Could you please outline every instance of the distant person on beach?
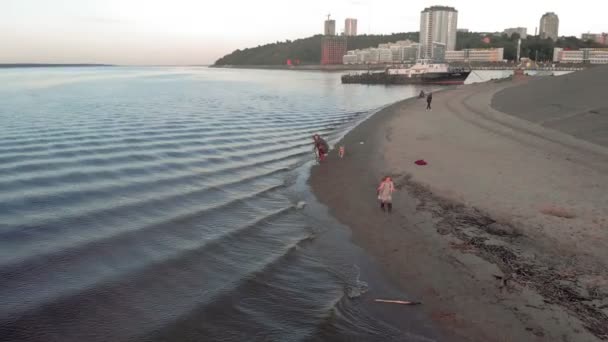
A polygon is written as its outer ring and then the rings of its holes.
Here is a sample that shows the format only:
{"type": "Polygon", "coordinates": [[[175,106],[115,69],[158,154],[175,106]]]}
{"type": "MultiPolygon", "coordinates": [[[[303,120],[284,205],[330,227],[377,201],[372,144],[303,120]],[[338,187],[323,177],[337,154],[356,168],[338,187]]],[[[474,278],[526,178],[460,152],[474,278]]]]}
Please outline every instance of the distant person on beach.
{"type": "Polygon", "coordinates": [[[429,93],[427,97],[427,105],[426,110],[429,111],[431,110],[432,97],[432,93],[429,93]]]}
{"type": "Polygon", "coordinates": [[[419,98],[424,98],[425,96],[425,94],[423,90],[422,89],[419,95],[419,98]]]}
{"type": "Polygon", "coordinates": [[[314,147],[317,153],[319,161],[323,161],[329,150],[329,146],[326,141],[317,134],[316,133],[313,137],[314,143],[314,147]]]}
{"type": "Polygon", "coordinates": [[[383,211],[388,210],[389,214],[392,210],[392,194],[395,189],[394,184],[390,176],[386,176],[381,182],[377,189],[378,199],[380,202],[380,206],[383,211]]]}

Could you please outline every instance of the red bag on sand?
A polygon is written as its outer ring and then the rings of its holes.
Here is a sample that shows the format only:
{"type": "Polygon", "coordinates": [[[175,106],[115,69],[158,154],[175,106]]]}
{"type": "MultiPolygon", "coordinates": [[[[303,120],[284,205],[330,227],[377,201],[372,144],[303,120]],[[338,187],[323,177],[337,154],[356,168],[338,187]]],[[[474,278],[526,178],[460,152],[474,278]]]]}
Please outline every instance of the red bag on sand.
{"type": "Polygon", "coordinates": [[[427,165],[427,162],[426,161],[421,159],[422,160],[419,160],[415,161],[415,164],[421,166],[427,165]]]}

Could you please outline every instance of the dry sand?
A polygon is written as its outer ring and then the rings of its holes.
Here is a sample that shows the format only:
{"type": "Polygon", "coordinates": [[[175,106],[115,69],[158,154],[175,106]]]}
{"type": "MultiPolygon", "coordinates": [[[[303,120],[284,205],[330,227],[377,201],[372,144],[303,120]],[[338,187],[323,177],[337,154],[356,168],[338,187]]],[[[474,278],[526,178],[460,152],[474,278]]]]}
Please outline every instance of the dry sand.
{"type": "Polygon", "coordinates": [[[608,66],[601,66],[558,77],[541,77],[533,79],[528,84],[518,87],[510,87],[496,94],[491,105],[498,110],[575,136],[581,139],[593,142],[608,147],[608,66]]]}
{"type": "MultiPolygon", "coordinates": [[[[394,281],[423,304],[416,309],[425,310],[456,339],[468,341],[597,341],[608,337],[608,148],[594,143],[593,132],[583,141],[584,132],[577,133],[578,138],[533,122],[532,114],[508,115],[491,108],[492,97],[498,93],[493,106],[505,109],[504,97],[520,96],[517,91],[542,80],[521,85],[508,81],[472,85],[434,94],[433,112],[425,112],[423,100],[411,99],[391,106],[360,125],[345,137],[346,157],[340,161],[333,151],[326,163],[312,169],[311,184],[317,196],[337,218],[352,228],[355,241],[370,252],[394,281]],[[394,175],[398,189],[394,197],[394,212],[390,215],[382,213],[375,200],[375,189],[381,176],[394,175]],[[428,166],[414,165],[417,159],[426,159],[428,166]]],[[[596,99],[596,108],[606,107],[596,99]]],[[[548,80],[562,81],[558,76],[548,80]]]]}

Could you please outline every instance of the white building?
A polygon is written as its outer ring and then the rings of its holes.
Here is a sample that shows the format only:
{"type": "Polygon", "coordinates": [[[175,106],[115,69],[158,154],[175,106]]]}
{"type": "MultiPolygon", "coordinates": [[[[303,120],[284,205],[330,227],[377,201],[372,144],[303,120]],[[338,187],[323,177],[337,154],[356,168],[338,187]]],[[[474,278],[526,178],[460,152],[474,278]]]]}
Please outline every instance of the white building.
{"type": "Polygon", "coordinates": [[[589,49],[587,58],[590,64],[608,64],[608,49],[589,49]]]}
{"type": "Polygon", "coordinates": [[[347,52],[347,53],[343,58],[343,64],[395,64],[415,62],[418,57],[419,44],[408,40],[404,40],[393,43],[387,43],[379,44],[378,48],[370,48],[359,50],[352,50],[347,52]]]}
{"type": "Polygon", "coordinates": [[[581,50],[564,50],[561,48],[554,48],[553,61],[561,63],[583,63],[584,59],[584,52],[581,50]]]}
{"type": "Polygon", "coordinates": [[[393,46],[390,47],[390,48],[392,55],[392,62],[394,63],[398,63],[402,61],[403,59],[403,47],[395,45],[393,46]]]}
{"type": "Polygon", "coordinates": [[[492,48],[490,49],[472,49],[468,50],[468,60],[472,62],[504,62],[504,48],[492,48]]]}
{"type": "Polygon", "coordinates": [[[420,29],[420,43],[422,46],[421,58],[434,58],[433,53],[433,42],[441,43],[446,45],[446,50],[450,51],[455,50],[457,33],[457,23],[458,13],[456,9],[452,7],[440,6],[433,6],[425,9],[421,12],[420,29]]]}
{"type": "Polygon", "coordinates": [[[608,48],[604,48],[596,49],[592,48],[576,50],[565,50],[562,48],[554,48],[553,61],[559,63],[579,63],[602,64],[608,64],[608,48]]]}
{"type": "Polygon", "coordinates": [[[367,55],[366,63],[373,64],[377,64],[379,60],[379,53],[377,48],[373,48],[368,50],[369,52],[368,57],[367,55]]]}
{"type": "Polygon", "coordinates": [[[369,50],[358,50],[357,53],[357,63],[360,64],[366,64],[369,58],[370,52],[369,54],[369,50]]]}
{"type": "Polygon", "coordinates": [[[487,49],[467,49],[459,51],[445,51],[445,60],[448,62],[504,62],[504,48],[489,48],[487,49]]]}
{"type": "Polygon", "coordinates": [[[358,60],[357,51],[359,50],[350,50],[352,51],[347,51],[347,54],[343,56],[343,64],[357,64],[358,60]]]}
{"type": "Polygon", "coordinates": [[[465,50],[462,50],[458,51],[446,51],[445,54],[445,58],[446,62],[463,62],[467,59],[466,58],[465,50]]]}
{"type": "Polygon", "coordinates": [[[393,57],[392,50],[389,48],[379,48],[377,49],[378,53],[378,59],[377,63],[392,63],[393,61],[393,57]]]}

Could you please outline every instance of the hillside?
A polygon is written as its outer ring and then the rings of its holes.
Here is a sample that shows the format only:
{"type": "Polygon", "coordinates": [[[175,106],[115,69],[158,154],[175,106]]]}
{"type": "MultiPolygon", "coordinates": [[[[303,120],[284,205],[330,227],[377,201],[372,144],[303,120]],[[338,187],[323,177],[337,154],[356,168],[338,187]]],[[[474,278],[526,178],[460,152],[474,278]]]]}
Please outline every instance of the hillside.
{"type": "MultiPolygon", "coordinates": [[[[299,59],[302,64],[318,64],[321,58],[321,41],[322,35],[317,35],[307,38],[290,41],[278,42],[241,50],[237,50],[219,59],[215,63],[216,66],[227,65],[280,65],[285,64],[286,60],[290,59],[294,60],[299,59]]],[[[409,33],[398,33],[387,35],[361,35],[352,37],[348,37],[347,46],[349,50],[366,48],[385,43],[408,39],[418,41],[418,32],[411,32],[409,33]]]]}
{"type": "MultiPolygon", "coordinates": [[[[311,37],[290,41],[278,42],[241,50],[237,50],[215,61],[215,66],[232,65],[282,65],[286,63],[287,59],[298,60],[303,64],[318,64],[321,58],[321,41],[322,35],[316,35],[311,37]]],[[[575,49],[589,47],[602,47],[596,43],[583,41],[575,37],[564,37],[555,42],[550,39],[541,39],[537,36],[528,36],[528,39],[522,40],[521,57],[527,57],[541,61],[552,59],[554,46],[575,49]]],[[[469,32],[458,32],[456,49],[501,47],[505,49],[504,58],[510,60],[516,59],[517,41],[519,37],[516,33],[512,36],[469,32]],[[483,41],[486,36],[490,38],[489,44],[483,41]]],[[[348,37],[347,44],[348,50],[376,47],[380,44],[408,39],[418,42],[419,32],[410,32],[408,33],[398,33],[387,35],[363,35],[348,37]]]]}

